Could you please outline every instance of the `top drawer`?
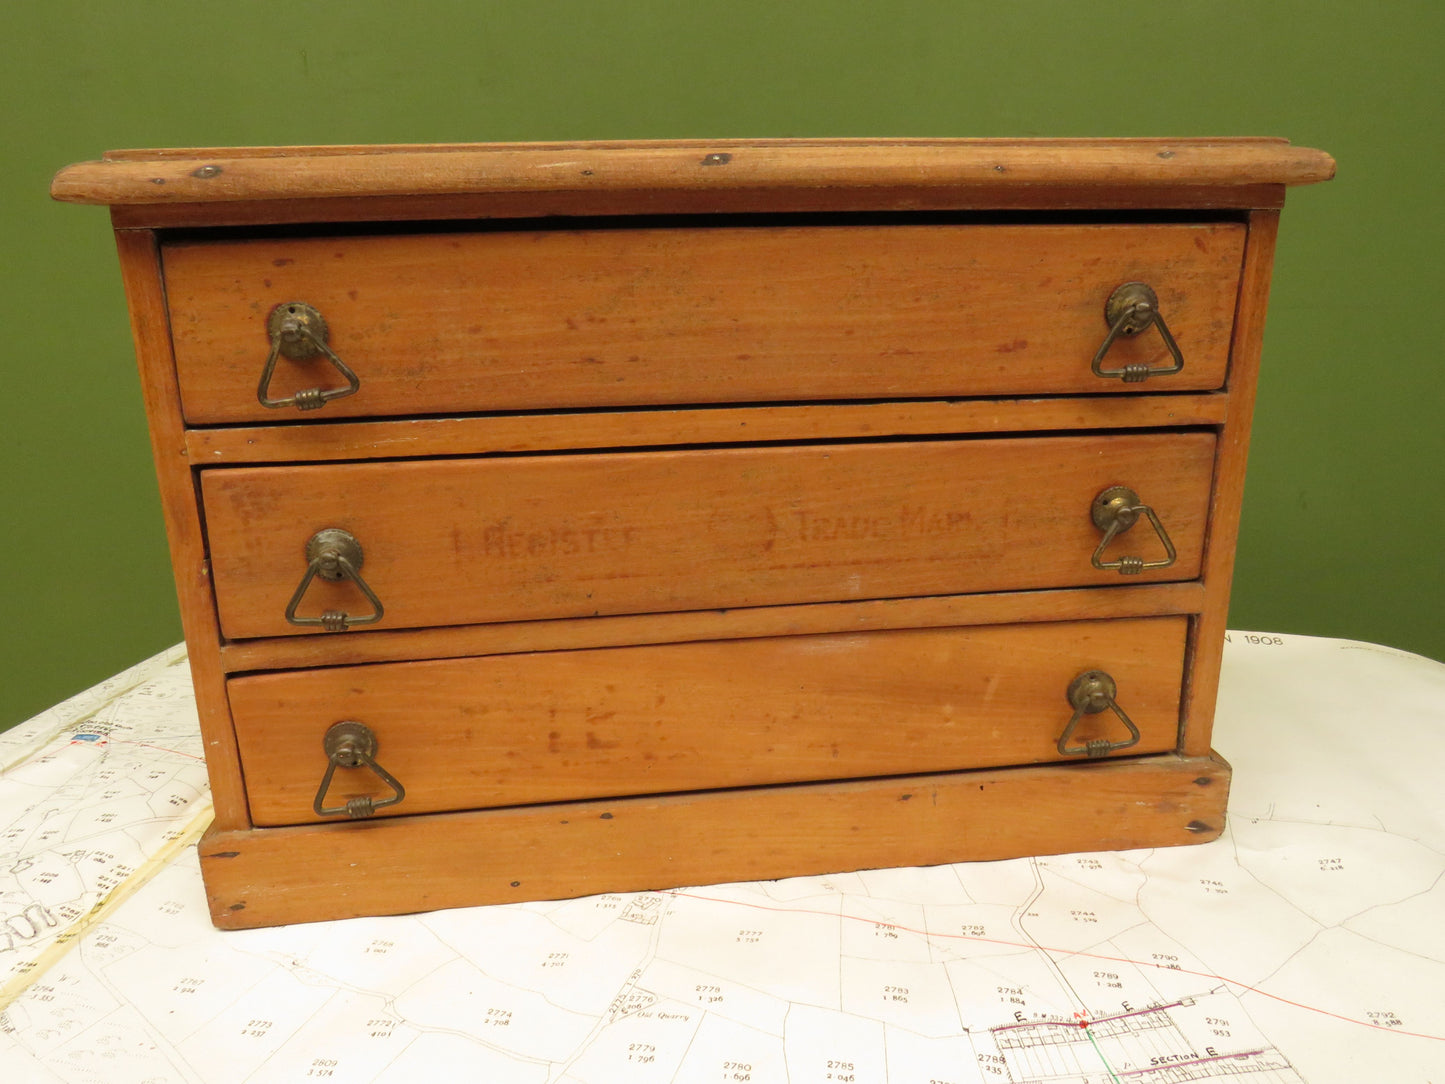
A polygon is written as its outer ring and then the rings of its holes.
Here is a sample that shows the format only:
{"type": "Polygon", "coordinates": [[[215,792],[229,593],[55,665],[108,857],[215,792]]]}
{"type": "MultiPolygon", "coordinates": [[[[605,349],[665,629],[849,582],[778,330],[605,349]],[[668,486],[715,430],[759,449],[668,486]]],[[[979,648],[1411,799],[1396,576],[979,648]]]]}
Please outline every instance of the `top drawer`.
{"type": "MultiPolygon", "coordinates": [[[[1130,225],[879,225],[484,231],[168,243],[163,260],[184,416],[195,424],[582,407],[911,397],[1104,393],[1216,389],[1224,383],[1246,229],[1237,223],[1130,225]],[[360,379],[360,391],[310,412],[262,407],[256,393],[272,344],[267,318],[277,305],[304,301],[324,317],[330,348],[360,379]],[[1184,358],[1183,371],[1134,384],[1093,375],[1090,364],[1108,332],[1105,302],[1118,285],[1148,282],[1184,358]]],[[[270,399],[347,383],[325,358],[295,361],[282,356],[269,383],[270,399]]],[[[1106,365],[1171,363],[1156,328],[1133,338],[1117,337],[1106,365]]]]}

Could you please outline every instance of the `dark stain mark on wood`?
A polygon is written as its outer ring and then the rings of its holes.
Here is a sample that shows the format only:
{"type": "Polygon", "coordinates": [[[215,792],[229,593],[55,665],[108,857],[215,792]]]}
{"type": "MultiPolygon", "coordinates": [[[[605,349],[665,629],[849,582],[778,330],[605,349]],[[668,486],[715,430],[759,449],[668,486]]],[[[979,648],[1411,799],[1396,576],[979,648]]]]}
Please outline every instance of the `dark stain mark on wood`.
{"type": "Polygon", "coordinates": [[[165,178],[156,177],[150,179],[150,183],[157,185],[164,185],[166,182],[165,178]]]}
{"type": "Polygon", "coordinates": [[[1212,777],[1206,776],[1200,776],[1193,781],[1196,785],[1203,786],[1210,786],[1213,782],[1212,777]]]}
{"type": "Polygon", "coordinates": [[[216,858],[231,858],[238,857],[241,853],[238,851],[228,851],[224,852],[217,852],[203,857],[216,858]]]}
{"type": "Polygon", "coordinates": [[[191,172],[191,176],[198,179],[210,179],[220,175],[223,171],[222,166],[212,164],[200,167],[191,172]]]}
{"type": "Polygon", "coordinates": [[[1175,152],[1167,150],[1156,153],[1158,158],[1166,160],[1175,156],[1175,152]]]}
{"type": "Polygon", "coordinates": [[[233,912],[244,910],[246,906],[245,902],[243,901],[231,905],[229,910],[233,912]]]}
{"type": "Polygon", "coordinates": [[[613,819],[613,814],[609,812],[605,812],[600,815],[600,819],[613,819]]]}
{"type": "Polygon", "coordinates": [[[521,881],[510,881],[510,886],[514,888],[520,887],[521,881]]]}
{"type": "Polygon", "coordinates": [[[731,161],[732,157],[731,153],[721,152],[715,152],[704,156],[700,164],[704,166],[721,165],[726,165],[731,161]]]}
{"type": "Polygon", "coordinates": [[[900,795],[898,800],[902,802],[910,801],[913,796],[911,793],[900,795]]]}
{"type": "Polygon", "coordinates": [[[280,268],[295,263],[293,258],[277,258],[272,261],[273,266],[280,268]]]}

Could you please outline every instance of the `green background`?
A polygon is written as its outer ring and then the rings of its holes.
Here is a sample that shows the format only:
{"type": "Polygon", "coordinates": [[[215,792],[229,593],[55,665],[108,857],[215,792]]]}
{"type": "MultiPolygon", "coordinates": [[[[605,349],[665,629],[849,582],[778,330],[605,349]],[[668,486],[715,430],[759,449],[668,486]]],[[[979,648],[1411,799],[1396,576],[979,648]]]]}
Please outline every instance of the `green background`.
{"type": "Polygon", "coordinates": [[[1232,626],[1368,639],[1444,659],[1445,397],[1440,340],[1442,225],[1441,53],[1445,53],[1445,5],[1438,3],[1250,2],[1071,3],[1058,0],[859,3],[533,0],[529,3],[150,1],[9,3],[0,12],[3,107],[0,452],[0,727],[18,721],[180,638],[122,292],[105,210],[50,203],[46,188],[55,169],[115,147],[754,136],[1002,136],[1279,135],[1335,154],[1338,180],[1293,191],[1283,219],[1231,616],[1232,626]]]}

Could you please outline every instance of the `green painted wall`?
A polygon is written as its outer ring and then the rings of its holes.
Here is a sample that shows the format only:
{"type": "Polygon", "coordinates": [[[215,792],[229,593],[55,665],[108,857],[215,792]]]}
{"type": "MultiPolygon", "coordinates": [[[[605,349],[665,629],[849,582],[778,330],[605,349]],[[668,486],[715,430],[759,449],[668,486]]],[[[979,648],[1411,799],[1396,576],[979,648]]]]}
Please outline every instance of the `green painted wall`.
{"type": "Polygon", "coordinates": [[[1336,182],[1294,192],[1283,221],[1232,615],[1234,626],[1367,639],[1444,659],[1445,393],[1438,325],[1445,218],[1439,207],[1445,6],[1435,1],[1380,3],[1172,0],[1168,3],[936,0],[878,3],[531,0],[527,2],[151,0],[11,2],[0,6],[0,219],[0,727],[19,720],[180,638],[122,296],[104,210],[50,204],[46,185],[55,169],[112,147],[724,136],[1089,136],[1271,134],[1331,151],[1341,163],[1336,182]]]}

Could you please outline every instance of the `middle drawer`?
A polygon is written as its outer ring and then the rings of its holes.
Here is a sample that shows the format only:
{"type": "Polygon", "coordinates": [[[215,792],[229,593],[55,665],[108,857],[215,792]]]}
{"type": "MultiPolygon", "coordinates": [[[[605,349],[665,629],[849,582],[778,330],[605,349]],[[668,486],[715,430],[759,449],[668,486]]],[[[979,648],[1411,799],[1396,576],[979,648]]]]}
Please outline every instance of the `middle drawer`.
{"type": "Polygon", "coordinates": [[[318,630],[288,621],[287,609],[305,580],[291,617],[312,620],[327,610],[367,617],[371,608],[361,583],[384,605],[384,617],[365,628],[400,628],[1188,579],[1199,574],[1216,438],[1207,431],[994,438],[215,469],[202,472],[202,490],[221,630],[231,640],[318,630]],[[1091,514],[1099,495],[1112,486],[1127,486],[1157,517],[1158,527],[1143,513],[1098,556],[1103,564],[1127,555],[1161,565],[1131,576],[1093,566],[1103,533],[1091,514]],[[361,549],[357,579],[319,576],[307,542],[327,529],[349,533],[361,549]],[[1166,566],[1167,545],[1178,555],[1166,566]]]}

